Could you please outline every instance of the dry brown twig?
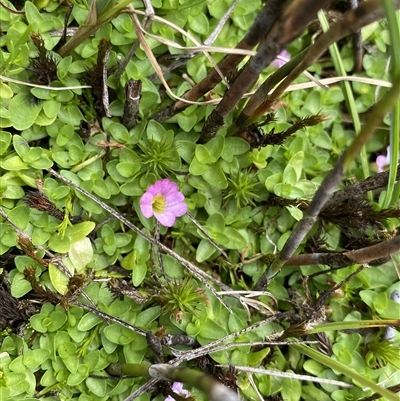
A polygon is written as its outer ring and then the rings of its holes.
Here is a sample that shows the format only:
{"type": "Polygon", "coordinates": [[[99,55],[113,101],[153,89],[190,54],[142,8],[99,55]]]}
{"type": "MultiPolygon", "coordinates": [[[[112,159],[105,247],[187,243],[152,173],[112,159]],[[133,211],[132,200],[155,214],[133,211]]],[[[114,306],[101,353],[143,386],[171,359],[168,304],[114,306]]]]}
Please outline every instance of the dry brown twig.
{"type": "Polygon", "coordinates": [[[11,13],[16,14],[25,14],[25,11],[21,10],[15,10],[7,6],[4,2],[0,0],[0,6],[2,7],[11,13]]]}
{"type": "MultiPolygon", "coordinates": [[[[34,251],[43,251],[50,259],[48,262],[46,259],[45,263],[50,262],[56,266],[59,270],[67,276],[70,281],[74,277],[67,267],[63,262],[61,257],[54,254],[48,250],[38,245],[34,251]]],[[[8,217],[4,210],[0,206],[0,215],[14,230],[18,235],[22,242],[22,244],[28,244],[33,247],[31,237],[24,232],[15,225],[8,217]]],[[[90,303],[95,306],[89,296],[84,292],[83,288],[79,288],[79,293],[90,303]]],[[[58,293],[53,295],[62,301],[62,297],[58,293]]],[[[35,254],[29,255],[37,260],[35,254]]]]}

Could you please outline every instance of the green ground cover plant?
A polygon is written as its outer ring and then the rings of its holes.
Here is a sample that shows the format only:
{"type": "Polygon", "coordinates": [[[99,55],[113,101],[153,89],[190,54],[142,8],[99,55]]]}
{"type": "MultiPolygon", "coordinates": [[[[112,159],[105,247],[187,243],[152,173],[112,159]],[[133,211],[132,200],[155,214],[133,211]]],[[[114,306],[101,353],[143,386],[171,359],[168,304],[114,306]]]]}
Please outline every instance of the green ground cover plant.
{"type": "Polygon", "coordinates": [[[1,1],[0,6],[0,400],[159,401],[172,400],[329,400],[342,401],[397,400],[400,387],[400,278],[399,193],[400,54],[399,1],[355,1],[166,0],[142,1],[112,0],[59,0],[1,1]]]}

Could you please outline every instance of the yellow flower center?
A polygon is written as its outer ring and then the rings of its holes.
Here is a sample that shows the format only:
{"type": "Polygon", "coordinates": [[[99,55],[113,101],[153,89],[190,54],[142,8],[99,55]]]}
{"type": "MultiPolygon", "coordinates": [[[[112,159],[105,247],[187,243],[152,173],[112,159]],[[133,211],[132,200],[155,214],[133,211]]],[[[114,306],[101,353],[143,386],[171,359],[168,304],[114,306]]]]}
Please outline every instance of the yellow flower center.
{"type": "Polygon", "coordinates": [[[163,213],[165,210],[166,205],[166,201],[165,197],[161,194],[157,194],[153,199],[152,201],[152,205],[154,213],[159,214],[163,213]]]}

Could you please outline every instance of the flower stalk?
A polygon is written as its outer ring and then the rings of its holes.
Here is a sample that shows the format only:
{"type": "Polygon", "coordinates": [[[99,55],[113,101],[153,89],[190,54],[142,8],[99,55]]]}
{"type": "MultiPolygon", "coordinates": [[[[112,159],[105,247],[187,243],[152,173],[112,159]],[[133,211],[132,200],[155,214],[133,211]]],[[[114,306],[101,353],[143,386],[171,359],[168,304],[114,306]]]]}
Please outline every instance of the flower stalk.
{"type": "Polygon", "coordinates": [[[152,365],[147,363],[138,364],[117,363],[113,364],[110,364],[106,371],[113,376],[129,375],[127,376],[138,376],[184,383],[191,387],[195,387],[206,393],[211,401],[239,401],[238,395],[233,391],[221,383],[205,373],[192,369],[174,366],[167,364],[156,364],[152,365]]]}

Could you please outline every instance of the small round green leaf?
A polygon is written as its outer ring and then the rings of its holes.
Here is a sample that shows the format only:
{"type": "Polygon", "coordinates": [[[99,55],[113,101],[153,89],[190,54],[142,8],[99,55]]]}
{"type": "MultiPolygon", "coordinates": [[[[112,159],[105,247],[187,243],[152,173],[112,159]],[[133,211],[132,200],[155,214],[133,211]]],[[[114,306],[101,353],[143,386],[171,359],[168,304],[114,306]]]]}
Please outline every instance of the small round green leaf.
{"type": "Polygon", "coordinates": [[[14,128],[21,131],[31,127],[34,123],[39,113],[42,108],[42,104],[41,100],[35,98],[29,93],[19,93],[10,100],[9,108],[10,112],[11,121],[14,128]]]}
{"type": "Polygon", "coordinates": [[[54,287],[61,295],[65,295],[68,289],[69,278],[55,265],[52,263],[50,263],[48,269],[50,277],[51,282],[54,287]]]}

